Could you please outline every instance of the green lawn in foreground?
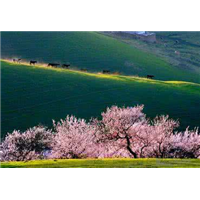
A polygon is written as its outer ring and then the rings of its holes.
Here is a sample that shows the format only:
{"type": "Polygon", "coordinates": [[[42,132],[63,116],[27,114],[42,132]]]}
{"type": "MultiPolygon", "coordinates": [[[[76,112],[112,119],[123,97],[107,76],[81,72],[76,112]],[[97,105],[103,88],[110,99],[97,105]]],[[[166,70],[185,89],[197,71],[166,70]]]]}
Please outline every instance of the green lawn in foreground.
{"type": "Polygon", "coordinates": [[[73,159],[70,159],[66,160],[43,160],[39,161],[19,162],[2,162],[1,165],[2,168],[200,168],[200,160],[198,159],[87,159],[77,159],[71,160],[73,159]]]}
{"type": "Polygon", "coordinates": [[[199,116],[200,110],[200,85],[191,83],[177,81],[169,82],[154,80],[149,80],[142,78],[122,76],[85,73],[76,71],[58,69],[35,66],[13,64],[6,62],[1,62],[1,90],[2,138],[7,132],[11,132],[15,129],[24,131],[23,130],[41,123],[50,127],[53,119],[57,120],[64,119],[68,114],[83,118],[89,119],[92,117],[99,117],[101,112],[105,111],[106,107],[114,105],[123,106],[134,106],[138,104],[145,104],[144,112],[147,114],[147,117],[155,117],[156,115],[169,114],[172,118],[180,120],[182,128],[200,126],[199,116]]]}

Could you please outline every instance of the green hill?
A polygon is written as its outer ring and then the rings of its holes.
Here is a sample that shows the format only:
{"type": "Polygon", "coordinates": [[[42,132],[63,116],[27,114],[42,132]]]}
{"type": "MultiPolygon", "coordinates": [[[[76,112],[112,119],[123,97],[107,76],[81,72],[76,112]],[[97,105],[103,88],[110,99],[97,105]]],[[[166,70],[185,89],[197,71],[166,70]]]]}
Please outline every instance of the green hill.
{"type": "Polygon", "coordinates": [[[74,67],[85,68],[92,72],[98,72],[107,69],[113,71],[117,71],[123,74],[145,76],[148,74],[154,74],[158,80],[179,80],[200,83],[199,74],[195,74],[193,71],[180,68],[170,65],[167,61],[141,49],[136,48],[121,41],[95,32],[2,32],[1,38],[2,40],[2,58],[9,58],[18,57],[27,60],[34,59],[44,63],[51,62],[62,62],[60,63],[70,62],[74,67]]]}
{"type": "Polygon", "coordinates": [[[2,117],[2,136],[14,129],[24,130],[40,123],[50,126],[52,123],[52,119],[58,120],[65,117],[68,114],[72,114],[78,117],[82,117],[87,119],[100,116],[100,113],[105,110],[107,106],[115,105],[122,106],[133,106],[139,104],[144,104],[145,108],[144,112],[150,117],[154,117],[158,114],[168,114],[175,119],[179,119],[183,128],[189,125],[192,127],[196,126],[200,126],[199,116],[200,110],[200,85],[192,83],[176,81],[166,81],[148,80],[143,78],[112,75],[107,75],[91,73],[86,73],[72,70],[56,69],[39,66],[32,66],[20,64],[14,64],[1,61],[1,73],[2,85],[1,102],[2,107],[1,111],[2,117]]]}
{"type": "Polygon", "coordinates": [[[196,82],[200,82],[200,32],[176,32],[156,32],[156,39],[157,37],[156,43],[151,43],[143,41],[138,39],[115,33],[111,32],[104,32],[103,34],[116,39],[131,46],[149,54],[153,54],[158,57],[164,60],[175,68],[195,74],[196,82]]]}

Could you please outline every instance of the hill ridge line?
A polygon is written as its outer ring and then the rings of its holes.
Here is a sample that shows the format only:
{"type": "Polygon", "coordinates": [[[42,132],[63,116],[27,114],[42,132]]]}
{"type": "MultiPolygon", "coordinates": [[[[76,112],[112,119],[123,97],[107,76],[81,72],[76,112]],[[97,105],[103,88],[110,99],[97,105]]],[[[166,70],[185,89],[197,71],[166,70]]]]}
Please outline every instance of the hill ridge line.
{"type": "Polygon", "coordinates": [[[29,67],[39,68],[56,71],[64,72],[79,73],[79,74],[91,76],[101,78],[108,78],[116,80],[125,81],[129,80],[130,81],[138,81],[138,82],[142,81],[154,84],[162,84],[173,85],[171,84],[178,85],[195,85],[200,87],[200,84],[198,83],[191,82],[185,81],[172,80],[168,81],[164,81],[156,79],[149,79],[144,77],[129,75],[125,75],[109,74],[104,74],[100,72],[99,73],[89,72],[84,72],[75,68],[73,69],[65,69],[61,68],[47,67],[47,63],[39,63],[34,65],[30,65],[29,62],[25,62],[15,63],[11,60],[9,59],[0,59],[1,62],[5,62],[10,64],[13,65],[23,65],[29,67]]]}

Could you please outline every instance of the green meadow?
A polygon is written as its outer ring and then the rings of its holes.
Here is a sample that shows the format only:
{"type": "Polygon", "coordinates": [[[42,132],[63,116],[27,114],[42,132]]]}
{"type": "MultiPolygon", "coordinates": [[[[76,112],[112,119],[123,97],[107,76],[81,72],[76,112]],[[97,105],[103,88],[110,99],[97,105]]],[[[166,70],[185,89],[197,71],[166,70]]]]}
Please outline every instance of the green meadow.
{"type": "Polygon", "coordinates": [[[150,80],[143,78],[133,76],[109,75],[94,73],[85,73],[80,71],[50,68],[43,66],[33,66],[22,64],[14,64],[9,62],[1,61],[1,92],[2,138],[7,132],[11,132],[15,129],[20,130],[24,130],[35,125],[42,124],[51,127],[52,123],[52,119],[57,120],[64,118],[68,115],[74,115],[81,118],[85,118],[88,120],[92,117],[100,117],[101,112],[105,111],[106,107],[114,105],[123,106],[134,106],[138,104],[145,104],[144,112],[151,118],[157,115],[169,114],[171,118],[179,119],[181,123],[181,129],[186,128],[189,124],[191,128],[196,126],[200,126],[200,84],[192,83],[181,81],[172,81],[150,80]]]}
{"type": "Polygon", "coordinates": [[[66,159],[68,160],[62,159],[64,160],[42,160],[23,162],[2,162],[1,165],[2,168],[199,168],[200,166],[200,160],[198,159],[77,159],[71,160],[73,159],[66,159]]]}

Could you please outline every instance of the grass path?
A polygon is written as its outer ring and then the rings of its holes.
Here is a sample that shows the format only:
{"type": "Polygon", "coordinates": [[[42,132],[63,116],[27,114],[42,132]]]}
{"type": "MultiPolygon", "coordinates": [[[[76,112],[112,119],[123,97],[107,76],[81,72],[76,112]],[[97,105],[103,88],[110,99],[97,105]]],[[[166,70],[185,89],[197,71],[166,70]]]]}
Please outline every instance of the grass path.
{"type": "Polygon", "coordinates": [[[42,160],[23,162],[2,162],[1,165],[2,168],[200,168],[200,160],[198,159],[77,159],[71,160],[73,159],[66,159],[68,160],[62,159],[64,160],[42,160]]]}

